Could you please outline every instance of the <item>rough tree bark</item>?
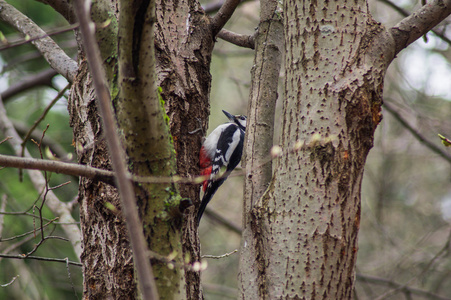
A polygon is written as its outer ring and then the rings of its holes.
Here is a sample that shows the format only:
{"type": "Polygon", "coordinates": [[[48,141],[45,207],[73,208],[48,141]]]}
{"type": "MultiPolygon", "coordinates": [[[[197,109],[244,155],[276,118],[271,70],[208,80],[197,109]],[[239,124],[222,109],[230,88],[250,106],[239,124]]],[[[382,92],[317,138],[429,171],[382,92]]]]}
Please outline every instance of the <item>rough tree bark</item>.
{"type": "MultiPolygon", "coordinates": [[[[116,3],[98,1],[92,7],[92,18],[98,24],[109,22],[108,26],[99,26],[96,32],[117,119],[119,130],[127,156],[127,162],[132,173],[141,176],[175,176],[175,156],[162,104],[157,96],[155,80],[153,41],[154,3],[150,1],[146,2],[120,2],[120,13],[119,20],[114,14],[116,10],[116,3]]],[[[84,276],[84,298],[91,299],[103,298],[120,299],[134,299],[137,295],[136,283],[131,252],[124,222],[121,213],[120,204],[116,189],[106,184],[86,179],[81,179],[79,197],[83,233],[84,251],[82,256],[84,276]]],[[[152,260],[158,291],[163,299],[184,298],[183,283],[183,260],[180,238],[181,226],[179,206],[180,199],[176,186],[172,184],[149,184],[143,183],[134,185],[136,193],[145,235],[150,249],[160,257],[172,255],[173,265],[156,258],[152,260]]],[[[94,98],[93,88],[82,50],[79,57],[81,67],[75,81],[69,107],[77,148],[79,162],[104,169],[111,169],[102,134],[102,127],[94,98]]]]}
{"type": "MultiPolygon", "coordinates": [[[[156,50],[158,85],[161,89],[161,95],[165,102],[166,110],[170,120],[171,133],[173,137],[175,150],[177,154],[177,174],[188,178],[199,174],[198,157],[192,153],[199,153],[203,135],[208,125],[209,105],[209,98],[211,82],[210,68],[211,54],[214,44],[213,37],[210,27],[210,20],[205,14],[197,1],[165,1],[157,0],[156,12],[157,20],[155,37],[156,41],[156,50]]],[[[195,210],[193,205],[185,214],[183,229],[183,248],[184,254],[192,262],[200,260],[200,248],[196,225],[193,218],[195,210]]],[[[200,273],[186,269],[186,281],[190,283],[186,285],[187,299],[202,299],[202,294],[200,286],[200,273]]],[[[195,185],[180,185],[180,192],[182,197],[189,198],[195,203],[199,203],[199,188],[195,185]]]]}
{"type": "MultiPolygon", "coordinates": [[[[351,299],[354,285],[357,241],[360,219],[360,190],[365,161],[368,153],[373,144],[373,133],[382,118],[381,114],[383,78],[388,65],[397,53],[449,14],[450,6],[449,1],[441,1],[425,6],[425,10],[435,11],[435,20],[420,13],[410,22],[406,21],[388,31],[371,18],[366,1],[306,1],[290,0],[284,2],[285,66],[286,74],[284,86],[282,135],[280,141],[283,153],[277,160],[274,174],[267,190],[262,196],[246,198],[244,217],[244,234],[241,253],[241,299],[351,299]]],[[[252,185],[247,183],[252,175],[248,170],[245,194],[253,194],[252,185]]],[[[253,136],[249,136],[247,152],[253,144],[253,136]]]]}
{"type": "MultiPolygon", "coordinates": [[[[206,128],[209,110],[210,75],[209,70],[214,41],[213,37],[230,15],[218,22],[211,22],[202,10],[198,1],[156,2],[156,18],[151,17],[149,1],[135,1],[131,10],[121,9],[119,18],[118,57],[115,46],[116,29],[107,36],[101,35],[102,30],[98,33],[101,52],[104,58],[106,71],[114,104],[129,160],[130,170],[139,175],[157,175],[170,176],[176,174],[172,164],[174,152],[162,152],[161,141],[173,140],[177,159],[177,175],[189,177],[198,175],[198,156],[203,134],[206,128]],[[157,83],[160,90],[161,102],[165,104],[172,136],[162,135],[164,123],[154,121],[149,128],[141,125],[156,111],[148,105],[147,99],[152,92],[152,78],[150,62],[154,52],[148,50],[153,44],[148,37],[153,36],[152,27],[155,20],[155,35],[157,83]],[[115,80],[116,68],[118,68],[118,79],[117,86],[115,80]],[[152,129],[156,135],[149,134],[152,129]]],[[[104,203],[110,203],[118,209],[119,205],[115,190],[109,186],[83,179],[80,186],[80,201],[84,214],[82,218],[86,231],[85,241],[93,247],[84,251],[88,257],[84,257],[86,296],[94,298],[98,295],[110,295],[116,298],[131,297],[136,287],[133,282],[131,257],[127,245],[120,210],[112,210],[104,207],[104,203]],[[88,208],[94,204],[85,200],[91,194],[99,208],[93,213],[88,208]],[[98,232],[92,232],[92,228],[99,228],[98,232]],[[107,227],[114,223],[114,230],[107,227]],[[100,266],[91,267],[96,261],[100,266]]],[[[186,263],[198,261],[200,252],[197,230],[191,217],[195,213],[192,207],[185,213],[183,239],[183,256],[178,244],[183,217],[177,209],[169,209],[168,205],[178,192],[173,185],[144,185],[137,186],[138,203],[142,212],[146,237],[152,250],[159,254],[168,256],[176,253],[179,264],[171,271],[168,264],[157,259],[152,260],[154,271],[161,298],[186,298],[201,299],[200,273],[186,267],[186,291],[180,291],[183,274],[178,271],[182,262],[186,263]]],[[[77,79],[71,112],[76,140],[80,146],[80,162],[103,168],[110,168],[102,138],[88,73],[81,72],[77,79]],[[78,110],[87,113],[78,114],[78,110]]],[[[99,1],[94,6],[92,16],[97,23],[105,22],[105,17],[114,16],[116,5],[114,1],[99,1]]],[[[179,194],[195,203],[199,202],[199,188],[195,185],[181,185],[179,194]]],[[[116,28],[117,20],[115,16],[109,28],[116,28]]],[[[238,2],[234,2],[228,14],[232,13],[238,2]]]]}

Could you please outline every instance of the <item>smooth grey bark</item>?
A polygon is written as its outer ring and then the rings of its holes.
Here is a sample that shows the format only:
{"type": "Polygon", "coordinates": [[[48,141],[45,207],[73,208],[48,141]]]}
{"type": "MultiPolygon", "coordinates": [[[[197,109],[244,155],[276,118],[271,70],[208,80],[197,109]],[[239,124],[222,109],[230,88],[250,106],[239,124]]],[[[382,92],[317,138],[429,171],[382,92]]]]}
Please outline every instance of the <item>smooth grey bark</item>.
{"type": "MultiPolygon", "coordinates": [[[[381,114],[383,79],[388,66],[397,53],[430,29],[450,13],[450,1],[436,1],[424,7],[417,13],[388,30],[372,19],[365,1],[307,1],[289,0],[284,2],[285,66],[285,77],[280,146],[283,150],[274,167],[274,174],[268,188],[260,199],[245,200],[245,210],[240,277],[241,299],[310,299],[351,299],[354,285],[357,238],[360,222],[360,195],[362,176],[367,155],[373,144],[374,131],[382,118],[381,114]]],[[[247,169],[247,180],[254,175],[247,169]]],[[[245,189],[246,193],[253,193],[252,189],[245,189]]]]}
{"type": "Polygon", "coordinates": [[[244,192],[244,201],[242,243],[240,258],[239,286],[242,297],[259,297],[257,284],[249,284],[249,280],[254,280],[259,277],[260,267],[255,265],[254,252],[258,245],[254,235],[258,233],[252,227],[252,223],[255,221],[250,213],[255,202],[262,197],[267,188],[272,177],[272,161],[269,154],[273,144],[275,107],[278,96],[278,80],[282,62],[283,44],[283,28],[281,16],[275,13],[277,2],[270,0],[261,2],[261,20],[255,38],[255,52],[254,65],[251,73],[252,81],[250,92],[246,133],[245,155],[242,160],[242,164],[246,168],[244,192]]]}

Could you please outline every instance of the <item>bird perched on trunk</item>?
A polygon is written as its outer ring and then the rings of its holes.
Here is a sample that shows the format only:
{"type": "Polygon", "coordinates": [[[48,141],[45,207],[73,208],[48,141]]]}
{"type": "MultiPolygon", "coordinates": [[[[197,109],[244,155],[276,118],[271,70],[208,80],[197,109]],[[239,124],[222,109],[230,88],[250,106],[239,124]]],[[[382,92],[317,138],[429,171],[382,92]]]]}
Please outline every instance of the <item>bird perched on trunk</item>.
{"type": "Polygon", "coordinates": [[[227,178],[231,171],[237,166],[241,159],[243,149],[246,123],[246,116],[238,115],[235,116],[223,110],[230,122],[218,126],[205,140],[201,148],[200,155],[200,161],[201,175],[209,176],[209,179],[203,182],[203,189],[204,193],[197,216],[197,224],[199,225],[200,220],[207,205],[217,190],[227,178]],[[225,167],[225,172],[222,176],[218,176],[222,167],[225,167]]]}

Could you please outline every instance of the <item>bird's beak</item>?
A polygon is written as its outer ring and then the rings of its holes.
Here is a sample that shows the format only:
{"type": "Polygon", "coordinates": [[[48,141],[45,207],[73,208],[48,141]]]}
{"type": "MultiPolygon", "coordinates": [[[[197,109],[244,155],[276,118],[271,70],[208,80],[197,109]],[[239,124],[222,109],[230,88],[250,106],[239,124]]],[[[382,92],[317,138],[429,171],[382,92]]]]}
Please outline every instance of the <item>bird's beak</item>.
{"type": "Polygon", "coordinates": [[[232,122],[234,122],[235,118],[235,117],[226,111],[224,110],[221,111],[227,116],[227,118],[232,122]]]}

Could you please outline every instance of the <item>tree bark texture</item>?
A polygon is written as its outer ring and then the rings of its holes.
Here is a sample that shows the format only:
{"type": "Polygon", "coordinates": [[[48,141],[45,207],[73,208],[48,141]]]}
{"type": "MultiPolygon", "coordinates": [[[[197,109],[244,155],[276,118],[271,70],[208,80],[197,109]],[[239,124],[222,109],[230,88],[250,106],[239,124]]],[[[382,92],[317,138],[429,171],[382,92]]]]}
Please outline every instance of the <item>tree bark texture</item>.
{"type": "MultiPolygon", "coordinates": [[[[255,40],[255,53],[254,64],[251,74],[252,82],[250,91],[247,123],[246,130],[246,139],[245,154],[243,159],[246,170],[244,193],[244,199],[243,228],[247,229],[250,225],[249,212],[252,208],[252,204],[262,197],[272,179],[272,163],[269,154],[273,145],[275,108],[278,95],[278,86],[283,50],[283,27],[281,16],[275,13],[277,2],[270,0],[261,2],[261,19],[255,40]]],[[[258,270],[255,266],[255,260],[251,258],[256,245],[251,246],[248,244],[254,242],[252,230],[244,230],[242,234],[242,244],[247,246],[241,248],[240,263],[240,291],[243,295],[247,294],[249,289],[253,290],[254,286],[250,285],[248,279],[258,277],[258,270]]]]}
{"type": "MultiPolygon", "coordinates": [[[[210,26],[210,20],[201,8],[199,2],[194,0],[170,1],[157,0],[156,5],[157,22],[155,32],[155,41],[157,80],[170,122],[170,126],[177,158],[177,174],[186,177],[191,177],[199,174],[199,166],[198,155],[208,123],[209,109],[209,97],[211,85],[210,64],[214,42],[210,26]]],[[[200,261],[200,245],[194,216],[196,211],[193,206],[185,212],[182,241],[184,256],[189,258],[190,262],[200,261]]],[[[202,299],[202,294],[200,286],[200,273],[187,269],[185,274],[187,283],[186,287],[187,299],[202,299]]],[[[182,197],[190,199],[197,207],[200,203],[199,192],[199,185],[181,185],[179,189],[182,197]]]]}
{"type": "MultiPolygon", "coordinates": [[[[115,104],[117,118],[129,160],[129,168],[133,174],[141,176],[161,176],[168,177],[176,175],[176,162],[172,139],[169,132],[169,126],[163,105],[158,96],[156,86],[154,40],[155,2],[127,1],[120,1],[119,35],[118,92],[115,104]]],[[[179,210],[180,198],[176,184],[153,184],[143,183],[135,186],[135,190],[144,226],[144,233],[150,250],[162,256],[173,256],[177,264],[171,266],[165,261],[153,259],[152,263],[158,289],[161,299],[180,299],[184,297],[183,257],[181,243],[181,232],[182,216],[179,210]]]]}
{"type": "MultiPolygon", "coordinates": [[[[151,2],[125,3],[122,8],[119,23],[114,15],[116,5],[112,2],[100,2],[93,5],[91,15],[94,21],[98,23],[108,16],[112,18],[106,35],[103,26],[96,32],[113,103],[130,170],[134,174],[142,176],[171,176],[175,174],[175,157],[168,131],[168,127],[161,104],[156,93],[153,42],[153,33],[154,7],[151,2]],[[112,40],[116,36],[116,43],[112,40]]],[[[110,186],[83,179],[80,185],[79,199],[85,246],[83,256],[85,281],[84,288],[84,297],[88,299],[134,299],[137,294],[132,255],[116,189],[110,186]]],[[[180,240],[180,214],[171,214],[174,210],[178,211],[179,196],[175,185],[145,184],[137,184],[135,187],[145,235],[150,249],[161,256],[177,254],[175,259],[178,263],[175,268],[160,260],[153,260],[154,271],[159,292],[164,299],[176,299],[183,298],[183,283],[182,252],[180,240]]],[[[111,169],[105,145],[102,136],[102,126],[97,110],[89,73],[82,60],[81,70],[73,89],[70,106],[71,122],[74,130],[79,162],[105,169],[111,169]]]]}
{"type": "MultiPolygon", "coordinates": [[[[79,184],[80,221],[83,238],[83,253],[81,259],[83,265],[84,285],[83,299],[134,299],[136,292],[132,254],[127,236],[127,232],[120,209],[120,200],[115,188],[102,182],[97,182],[81,177],[79,184]]],[[[73,128],[75,145],[79,163],[103,169],[111,170],[111,166],[102,134],[101,120],[98,114],[91,80],[86,61],[82,61],[72,89],[69,101],[69,111],[73,128]]]]}
{"type": "MultiPolygon", "coordinates": [[[[131,6],[131,12],[121,8],[121,14],[131,14],[125,19],[112,17],[111,25],[98,29],[97,35],[108,81],[131,171],[138,175],[170,175],[193,176],[198,175],[198,154],[207,123],[209,110],[208,101],[211,79],[209,68],[214,43],[209,25],[211,20],[203,13],[198,2],[157,2],[157,18],[152,17],[145,1],[131,6]],[[152,35],[153,22],[157,21],[155,36],[156,53],[157,83],[162,101],[155,102],[150,98],[156,86],[152,74],[153,43],[148,43],[146,35],[152,35]],[[161,145],[174,140],[177,157],[177,170],[172,166],[174,151],[161,145]],[[170,119],[157,119],[153,118],[159,111],[163,102],[170,119]],[[164,134],[165,120],[170,120],[171,136],[164,134]],[[114,36],[118,37],[118,47],[114,42],[114,36]],[[204,130],[189,134],[199,128],[204,130]]],[[[98,299],[108,297],[115,299],[132,299],[136,297],[136,286],[133,269],[133,261],[120,209],[120,204],[116,189],[106,184],[81,178],[79,196],[84,245],[83,260],[85,278],[84,295],[85,299],[98,299]]],[[[175,252],[179,263],[171,270],[166,262],[156,259],[152,260],[160,296],[165,299],[177,299],[186,297],[182,288],[184,275],[179,270],[183,263],[180,246],[180,229],[183,218],[174,197],[179,193],[174,185],[141,184],[136,186],[139,207],[145,224],[144,230],[151,249],[161,256],[172,256],[175,252]]],[[[79,162],[104,169],[111,169],[102,134],[102,126],[97,111],[90,76],[81,52],[80,69],[73,87],[69,107],[79,162]]],[[[184,233],[184,259],[187,254],[191,262],[200,260],[200,251],[196,228],[192,218],[186,218],[186,229],[184,233]]],[[[114,1],[101,1],[93,4],[91,16],[96,23],[105,22],[105,16],[115,16],[117,6],[114,1]]],[[[186,298],[201,300],[200,273],[187,268],[186,298]]],[[[195,203],[199,201],[199,187],[195,185],[180,186],[181,195],[190,199],[195,203]]],[[[192,207],[185,216],[195,213],[192,207]]]]}
{"type": "Polygon", "coordinates": [[[284,2],[285,65],[286,75],[284,88],[282,133],[280,143],[283,153],[277,161],[273,178],[263,197],[246,204],[246,220],[244,234],[249,237],[243,241],[242,252],[247,256],[240,258],[249,266],[255,265],[254,271],[241,278],[242,299],[351,299],[352,295],[357,247],[357,236],[360,220],[360,191],[364,165],[368,152],[373,144],[373,133],[381,119],[382,90],[383,76],[394,52],[384,52],[387,44],[393,43],[381,25],[372,20],[365,1],[348,2],[310,1],[289,0],[284,2]]]}
{"type": "MultiPolygon", "coordinates": [[[[137,294],[137,288],[132,253],[127,235],[127,230],[121,212],[121,204],[116,188],[102,182],[97,182],[81,177],[79,184],[80,221],[83,238],[83,253],[81,258],[83,266],[84,283],[83,299],[134,299],[137,294]]],[[[98,112],[92,80],[83,52],[81,39],[77,38],[79,45],[79,69],[71,91],[68,105],[70,124],[73,128],[75,148],[77,154],[78,162],[90,166],[108,170],[112,168],[103,134],[101,118],[98,112]]],[[[98,1],[91,6],[91,19],[98,24],[110,20],[110,26],[98,26],[96,32],[101,55],[104,60],[104,70],[111,89],[117,60],[115,58],[117,49],[114,41],[117,37],[117,20],[115,16],[115,1],[98,1]]]]}

